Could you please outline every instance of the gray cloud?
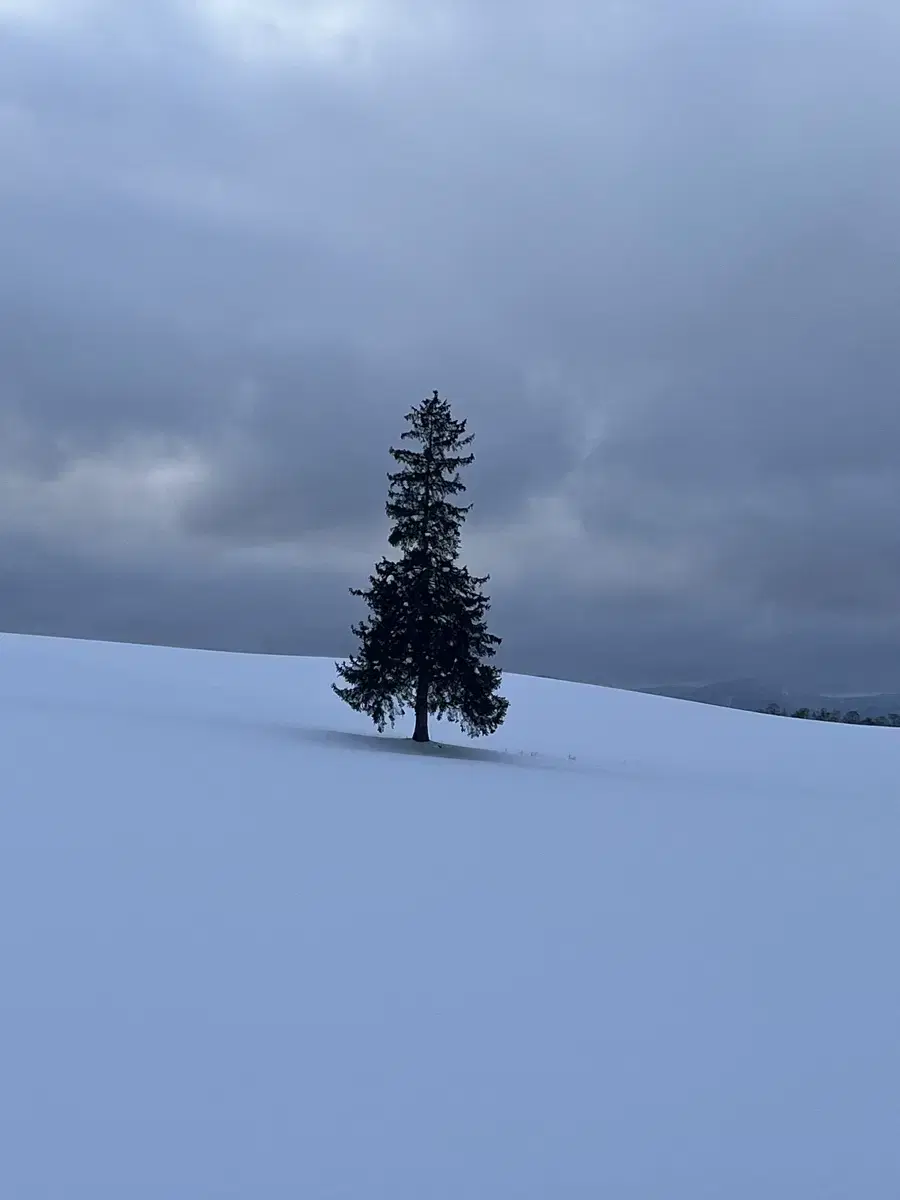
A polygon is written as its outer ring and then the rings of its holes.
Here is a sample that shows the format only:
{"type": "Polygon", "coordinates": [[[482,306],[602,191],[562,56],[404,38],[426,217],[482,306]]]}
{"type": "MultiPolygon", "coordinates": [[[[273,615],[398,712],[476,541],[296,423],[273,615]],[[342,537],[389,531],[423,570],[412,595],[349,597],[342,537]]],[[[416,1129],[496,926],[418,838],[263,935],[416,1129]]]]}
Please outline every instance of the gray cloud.
{"type": "Polygon", "coordinates": [[[226,452],[218,459],[215,480],[186,511],[188,528],[240,540],[290,540],[309,532],[381,524],[389,470],[396,469],[387,447],[399,444],[404,413],[427,392],[419,383],[431,375],[451,385],[441,389],[444,395],[465,397],[465,413],[477,435],[477,459],[486,459],[490,468],[471,481],[471,496],[477,500],[480,515],[496,521],[513,511],[533,489],[553,485],[571,460],[571,450],[546,404],[547,396],[530,397],[522,374],[494,362],[433,347],[427,355],[418,351],[410,362],[393,361],[343,345],[303,347],[302,343],[283,354],[255,355],[248,382],[248,410],[226,452]]]}
{"type": "Polygon", "coordinates": [[[68,553],[57,544],[47,545],[34,538],[0,538],[3,562],[0,572],[0,598],[6,631],[259,652],[291,654],[347,653],[352,646],[348,625],[358,615],[341,577],[333,572],[306,571],[299,582],[296,572],[281,570],[251,571],[224,564],[195,563],[188,558],[109,561],[106,557],[82,552],[68,553]]]}
{"type": "Polygon", "coordinates": [[[88,4],[74,23],[26,21],[27,0],[0,45],[0,407],[3,559],[0,622],[9,627],[246,646],[329,653],[345,648],[346,589],[381,545],[387,446],[399,438],[404,411],[435,386],[454,401],[476,434],[471,552],[494,576],[495,618],[511,667],[637,684],[750,673],[809,678],[828,686],[896,686],[894,601],[900,587],[896,322],[900,316],[896,57],[900,26],[892,3],[604,3],[491,5],[372,3],[369,24],[310,50],[255,25],[231,30],[204,22],[202,4],[88,4]]]}

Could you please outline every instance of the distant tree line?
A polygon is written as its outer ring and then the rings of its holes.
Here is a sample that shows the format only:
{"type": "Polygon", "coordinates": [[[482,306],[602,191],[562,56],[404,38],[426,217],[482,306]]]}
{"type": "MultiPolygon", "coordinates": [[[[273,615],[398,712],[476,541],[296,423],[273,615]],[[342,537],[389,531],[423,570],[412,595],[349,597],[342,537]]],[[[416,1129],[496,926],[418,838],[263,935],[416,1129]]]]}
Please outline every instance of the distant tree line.
{"type": "Polygon", "coordinates": [[[862,717],[858,711],[852,710],[842,714],[839,710],[800,708],[792,712],[774,703],[759,711],[769,715],[789,717],[800,719],[859,725],[886,727],[900,727],[900,714],[892,713],[887,715],[862,717]]]}

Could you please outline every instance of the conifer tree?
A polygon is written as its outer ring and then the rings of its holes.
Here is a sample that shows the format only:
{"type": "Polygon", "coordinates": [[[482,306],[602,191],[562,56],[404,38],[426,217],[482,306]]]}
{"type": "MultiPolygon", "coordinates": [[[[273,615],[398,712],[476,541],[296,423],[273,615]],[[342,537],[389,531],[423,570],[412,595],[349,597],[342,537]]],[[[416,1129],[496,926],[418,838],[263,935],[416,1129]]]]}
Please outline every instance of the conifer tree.
{"type": "Polygon", "coordinates": [[[449,403],[435,392],[405,416],[409,426],[400,437],[419,444],[419,448],[389,448],[400,469],[390,474],[386,514],[393,523],[388,542],[400,555],[395,559],[384,557],[376,564],[367,589],[351,589],[351,593],[365,600],[371,614],[351,629],[360,642],[357,653],[336,668],[345,686],[333,685],[336,694],[355,710],[368,714],[381,732],[411,707],[415,714],[414,741],[429,741],[428,714],[454,721],[471,737],[495,732],[505,717],[509,702],[498,694],[502,671],[485,661],[493,657],[501,640],[487,631],[485,616],[491,605],[481,589],[490,576],[474,577],[458,561],[461,527],[471,507],[457,504],[450,499],[466,491],[458,472],[472,463],[475,455],[464,452],[474,436],[466,433],[466,422],[453,419],[449,403]]]}

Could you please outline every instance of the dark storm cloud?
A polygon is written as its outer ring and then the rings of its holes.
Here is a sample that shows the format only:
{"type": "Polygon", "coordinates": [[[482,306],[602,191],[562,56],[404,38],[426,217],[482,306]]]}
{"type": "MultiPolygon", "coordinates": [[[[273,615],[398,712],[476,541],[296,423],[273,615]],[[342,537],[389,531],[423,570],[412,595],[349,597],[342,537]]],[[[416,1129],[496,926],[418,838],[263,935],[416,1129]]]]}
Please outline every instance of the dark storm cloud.
{"type": "Polygon", "coordinates": [[[348,626],[358,615],[342,575],[326,571],[307,571],[298,585],[297,572],[281,570],[253,571],[227,564],[198,563],[185,556],[118,561],[35,538],[0,537],[0,602],[6,631],[83,638],[279,654],[343,654],[352,649],[348,626]]]}
{"type": "MultiPolygon", "coordinates": [[[[495,571],[495,612],[511,666],[628,682],[831,669],[857,687],[892,660],[892,603],[900,588],[898,357],[900,153],[895,136],[900,28],[893,3],[522,3],[511,9],[453,0],[433,34],[414,5],[371,5],[393,25],[348,36],[344,57],[243,61],[209,39],[196,5],[104,5],[76,26],[12,24],[0,49],[0,355],[0,415],[15,434],[1,456],[38,479],[54,478],[78,455],[110,454],[134,434],[190,447],[205,470],[184,499],[169,555],[145,569],[79,559],[61,517],[51,560],[69,563],[76,603],[93,632],[162,628],[171,640],[255,641],[238,599],[209,611],[210,566],[183,586],[184,547],[202,543],[205,555],[310,538],[355,548],[382,520],[387,453],[408,407],[436,387],[453,400],[476,434],[473,528],[500,554],[540,497],[559,495],[572,520],[521,539],[520,563],[495,571]]],[[[231,568],[224,594],[262,605],[273,628],[298,627],[298,649],[330,653],[339,634],[328,587],[341,595],[353,572],[279,574],[274,568],[231,568]]],[[[29,565],[22,541],[6,546],[5,624],[53,621],[49,569],[29,565]],[[47,583],[41,599],[13,601],[15,572],[47,583]]]]}
{"type": "Polygon", "coordinates": [[[481,516],[498,521],[534,490],[555,483],[572,453],[546,403],[536,404],[520,374],[472,354],[463,359],[434,346],[427,355],[418,350],[409,361],[392,361],[342,345],[305,347],[301,344],[283,355],[268,354],[253,367],[253,403],[228,451],[220,457],[214,481],[185,512],[190,530],[250,542],[289,540],[307,532],[382,524],[388,470],[397,469],[388,452],[389,445],[400,445],[405,411],[429,392],[420,383],[431,375],[451,386],[438,389],[452,400],[464,396],[464,411],[476,435],[475,456],[488,462],[490,468],[469,482],[481,516]]]}

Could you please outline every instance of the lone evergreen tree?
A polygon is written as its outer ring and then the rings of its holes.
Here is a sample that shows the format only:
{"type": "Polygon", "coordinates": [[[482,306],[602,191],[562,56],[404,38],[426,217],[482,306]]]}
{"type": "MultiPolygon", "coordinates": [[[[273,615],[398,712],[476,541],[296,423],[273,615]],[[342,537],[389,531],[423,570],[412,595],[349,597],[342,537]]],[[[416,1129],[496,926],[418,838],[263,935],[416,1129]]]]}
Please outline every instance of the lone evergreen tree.
{"type": "Polygon", "coordinates": [[[505,718],[509,701],[498,694],[502,671],[484,661],[494,656],[501,639],[487,632],[485,615],[491,605],[481,589],[490,576],[474,577],[458,561],[461,526],[471,506],[460,506],[449,499],[465,490],[458,470],[471,464],[475,456],[461,452],[474,438],[466,433],[466,422],[453,419],[449,403],[435,392],[405,416],[409,426],[401,437],[421,444],[419,449],[390,447],[390,453],[401,469],[391,474],[386,513],[393,524],[388,543],[401,554],[395,561],[385,557],[376,564],[367,589],[351,589],[352,594],[365,599],[371,614],[351,630],[360,641],[358,652],[336,668],[346,686],[333,685],[335,692],[351,707],[370,716],[381,733],[410,707],[415,711],[414,741],[429,741],[428,714],[457,722],[470,737],[493,733],[505,718]]]}

